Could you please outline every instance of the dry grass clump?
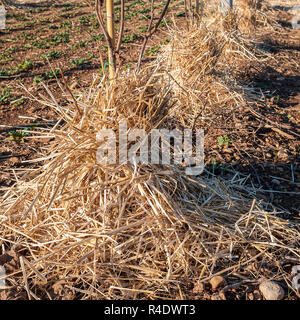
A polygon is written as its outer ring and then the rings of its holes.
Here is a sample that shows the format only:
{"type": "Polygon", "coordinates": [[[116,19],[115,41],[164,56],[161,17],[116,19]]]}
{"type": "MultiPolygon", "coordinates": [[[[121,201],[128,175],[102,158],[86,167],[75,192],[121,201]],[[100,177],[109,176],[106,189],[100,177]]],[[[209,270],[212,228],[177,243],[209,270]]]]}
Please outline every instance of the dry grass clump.
{"type": "MultiPolygon", "coordinates": [[[[236,275],[243,270],[242,279],[256,283],[263,276],[277,278],[278,274],[265,274],[264,269],[256,268],[258,262],[269,264],[280,263],[280,259],[286,256],[300,258],[300,229],[298,223],[281,219],[278,211],[257,198],[256,189],[247,183],[248,178],[234,171],[227,178],[217,177],[206,172],[200,176],[186,176],[184,167],[172,165],[130,164],[100,165],[95,157],[100,144],[95,137],[100,129],[113,129],[118,139],[119,121],[126,120],[129,134],[133,129],[144,129],[149,133],[152,128],[191,128],[196,118],[207,105],[208,114],[213,112],[214,108],[224,108],[230,105],[236,105],[247,97],[243,92],[243,88],[227,81],[216,81],[220,64],[230,47],[228,38],[223,39],[221,34],[204,27],[197,30],[191,30],[188,36],[182,38],[180,34],[174,34],[174,39],[162,57],[153,65],[144,67],[139,74],[120,75],[116,82],[110,85],[103,82],[81,95],[75,103],[60,108],[54,99],[52,104],[67,123],[62,127],[57,126],[50,130],[43,129],[37,134],[55,138],[42,167],[33,173],[31,181],[21,181],[5,192],[0,203],[0,234],[3,254],[8,247],[18,248],[19,260],[14,271],[7,276],[7,288],[21,288],[26,290],[28,298],[57,298],[67,290],[71,291],[72,298],[91,299],[185,299],[189,291],[189,287],[199,282],[204,282],[216,274],[236,275]]],[[[289,275],[284,274],[287,284],[292,290],[289,275]]]]}
{"type": "MultiPolygon", "coordinates": [[[[271,26],[277,23],[270,18],[270,13],[266,14],[266,11],[271,11],[271,7],[265,1],[259,0],[234,0],[233,3],[233,11],[229,10],[226,12],[220,4],[221,1],[205,1],[205,2],[202,14],[203,14],[202,18],[206,20],[216,16],[220,16],[227,17],[224,21],[225,23],[230,21],[233,17],[238,20],[238,24],[233,26],[238,27],[238,30],[244,34],[251,35],[255,32],[261,27],[271,26]]],[[[228,28],[232,28],[231,24],[227,23],[228,28]]]]}
{"type": "Polygon", "coordinates": [[[239,0],[237,5],[239,10],[237,10],[239,17],[239,30],[245,33],[251,33],[257,30],[258,27],[267,26],[271,26],[275,23],[265,14],[264,10],[267,8],[263,0],[239,0]]]}
{"type": "Polygon", "coordinates": [[[249,31],[253,31],[259,21],[258,20],[259,17],[258,10],[260,10],[262,5],[262,1],[260,0],[241,0],[238,2],[239,12],[241,13],[241,17],[240,21],[242,25],[243,30],[245,30],[249,29],[249,31]]]}
{"type": "Polygon", "coordinates": [[[238,21],[235,13],[231,13],[224,17],[217,16],[207,24],[203,23],[191,26],[189,31],[178,29],[172,33],[172,41],[169,45],[165,47],[160,58],[165,66],[166,76],[173,83],[172,88],[172,92],[178,98],[177,103],[170,112],[184,128],[185,126],[192,127],[197,124],[197,127],[203,128],[204,123],[208,121],[220,110],[225,111],[229,113],[238,108],[257,99],[257,94],[252,90],[248,88],[244,88],[242,84],[235,80],[232,74],[235,69],[239,69],[247,61],[258,60],[259,56],[255,50],[253,43],[242,37],[239,32],[237,26],[238,21]]]}
{"type": "MultiPolygon", "coordinates": [[[[9,288],[25,288],[29,298],[54,298],[58,287],[71,290],[78,299],[124,299],[185,298],[185,285],[206,280],[214,274],[233,273],[242,267],[251,266],[255,261],[272,262],[287,254],[296,257],[300,255],[300,231],[297,225],[279,218],[276,211],[265,211],[263,203],[253,200],[256,190],[246,186],[247,178],[236,173],[228,180],[204,174],[196,177],[186,176],[183,168],[174,166],[136,165],[129,164],[110,166],[99,165],[96,160],[96,151],[99,144],[96,140],[96,133],[102,128],[117,129],[118,120],[127,119],[128,129],[144,127],[147,131],[158,126],[169,127],[173,125],[167,112],[174,102],[169,85],[158,71],[151,74],[147,68],[137,76],[132,75],[118,78],[118,83],[110,87],[93,88],[78,101],[78,106],[83,114],[82,118],[74,116],[74,106],[62,109],[63,114],[73,118],[63,128],[39,133],[54,136],[55,142],[44,165],[30,182],[21,182],[5,193],[0,204],[1,216],[0,232],[2,245],[17,247],[21,262],[6,281],[9,288]]],[[[247,274],[250,281],[257,281],[261,274],[258,270],[247,274]]]]}

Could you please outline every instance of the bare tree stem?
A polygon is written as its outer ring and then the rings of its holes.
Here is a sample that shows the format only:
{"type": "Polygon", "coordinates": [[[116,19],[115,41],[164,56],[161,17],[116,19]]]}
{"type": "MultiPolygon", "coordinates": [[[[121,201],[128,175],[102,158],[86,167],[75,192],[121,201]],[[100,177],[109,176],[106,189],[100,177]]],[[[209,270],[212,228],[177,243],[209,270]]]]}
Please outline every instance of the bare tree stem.
{"type": "MultiPolygon", "coordinates": [[[[107,43],[108,47],[109,71],[110,69],[110,79],[114,78],[115,74],[115,66],[116,60],[115,55],[113,31],[113,24],[109,23],[109,18],[108,21],[108,27],[109,31],[106,30],[105,27],[102,14],[101,4],[99,0],[96,0],[95,7],[95,9],[98,21],[103,33],[107,43]]],[[[110,10],[108,14],[111,18],[113,21],[113,11],[111,11],[112,8],[110,6],[110,10]]]]}
{"type": "Polygon", "coordinates": [[[119,34],[118,41],[116,49],[116,53],[119,53],[120,48],[122,41],[122,39],[124,31],[124,24],[125,18],[124,20],[125,6],[125,0],[121,0],[121,5],[120,22],[120,30],[119,34]]]}
{"type": "Polygon", "coordinates": [[[166,14],[168,7],[170,3],[170,0],[167,0],[167,1],[163,10],[157,22],[154,27],[153,29],[152,26],[154,18],[154,0],[152,0],[151,5],[151,18],[148,27],[148,29],[144,38],[144,39],[140,52],[137,67],[137,72],[139,71],[142,60],[147,43],[149,39],[157,30],[162,20],[166,14]]]}

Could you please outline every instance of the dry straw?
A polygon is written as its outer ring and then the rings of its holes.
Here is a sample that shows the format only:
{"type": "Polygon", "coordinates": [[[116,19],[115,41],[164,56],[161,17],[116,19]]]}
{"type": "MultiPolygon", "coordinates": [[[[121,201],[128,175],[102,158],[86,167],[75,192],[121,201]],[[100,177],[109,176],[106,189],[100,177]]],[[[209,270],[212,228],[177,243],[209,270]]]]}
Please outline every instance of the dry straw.
{"type": "Polygon", "coordinates": [[[216,75],[224,57],[245,56],[246,48],[230,51],[233,37],[223,38],[223,34],[203,24],[182,37],[178,32],[174,32],[172,42],[153,65],[143,67],[137,75],[132,73],[119,76],[118,81],[109,85],[104,80],[98,85],[93,84],[88,92],[82,93],[77,100],[82,116],[76,116],[76,108],[70,99],[70,105],[61,107],[54,101],[49,101],[66,122],[64,126],[42,131],[37,134],[55,138],[41,168],[31,173],[31,179],[20,182],[5,192],[0,202],[0,238],[4,248],[15,247],[22,256],[15,272],[8,275],[7,284],[11,288],[22,287],[30,299],[53,298],[53,291],[69,290],[82,299],[180,299],[188,297],[188,285],[206,281],[215,274],[225,274],[257,282],[265,274],[263,269],[253,267],[258,261],[262,263],[275,263],[285,256],[300,259],[300,224],[279,218],[279,210],[271,209],[257,197],[255,188],[250,185],[248,177],[235,172],[227,179],[206,173],[200,176],[187,176],[183,166],[133,165],[100,166],[96,159],[96,151],[100,144],[96,140],[96,133],[103,128],[118,129],[118,121],[126,119],[129,130],[140,127],[148,132],[154,128],[191,128],[196,118],[202,111],[209,115],[215,107],[232,107],[250,97],[244,93],[243,86],[216,81],[216,75]]]}
{"type": "Polygon", "coordinates": [[[163,49],[163,53],[159,59],[165,73],[165,81],[172,82],[172,94],[176,96],[177,104],[169,111],[179,127],[186,127],[203,128],[204,123],[212,120],[214,114],[234,111],[242,106],[256,104],[259,99],[260,94],[235,79],[233,75],[242,68],[245,62],[258,61],[262,62],[268,58],[266,54],[260,51],[256,42],[246,37],[238,28],[239,21],[237,12],[232,12],[225,16],[221,14],[216,15],[212,18],[201,21],[199,25],[190,25],[188,34],[180,28],[175,28],[170,31],[173,41],[163,49]]]}

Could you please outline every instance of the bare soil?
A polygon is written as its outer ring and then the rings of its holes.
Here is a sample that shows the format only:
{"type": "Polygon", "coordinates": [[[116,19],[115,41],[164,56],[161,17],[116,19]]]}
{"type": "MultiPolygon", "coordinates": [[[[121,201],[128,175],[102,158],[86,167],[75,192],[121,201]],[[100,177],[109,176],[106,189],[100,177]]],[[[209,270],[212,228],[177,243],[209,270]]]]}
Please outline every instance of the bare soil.
{"type": "MultiPolygon", "coordinates": [[[[59,104],[67,103],[53,73],[61,67],[70,87],[75,90],[88,88],[93,75],[102,71],[99,56],[99,48],[105,45],[93,10],[81,1],[46,1],[38,4],[32,3],[27,7],[8,8],[7,29],[0,31],[0,187],[7,187],[12,185],[25,169],[31,168],[40,164],[27,164],[26,160],[37,158],[47,148],[48,140],[34,140],[27,136],[19,136],[16,132],[50,121],[56,121],[57,117],[53,109],[29,98],[36,97],[45,100],[47,93],[40,81],[45,81],[59,104]]],[[[286,219],[300,219],[300,127],[300,31],[292,29],[289,23],[291,16],[283,7],[277,7],[276,18],[281,26],[274,30],[261,30],[254,35],[272,56],[263,64],[241,65],[236,78],[259,91],[264,92],[265,100],[258,116],[256,111],[246,107],[233,114],[216,114],[212,122],[205,127],[205,159],[207,168],[215,174],[226,175],[232,168],[252,177],[251,181],[261,187],[261,197],[291,213],[286,219]],[[218,137],[230,136],[231,144],[223,145],[218,142],[218,137]]],[[[131,14],[127,14],[122,52],[123,68],[128,68],[136,63],[148,19],[150,5],[141,1],[127,1],[131,14]]],[[[242,283],[228,292],[227,299],[263,299],[260,293],[254,285],[242,283]]],[[[183,290],[190,299],[215,299],[215,294],[207,284],[202,288],[197,288],[197,283],[189,283],[183,290]]],[[[159,31],[149,42],[146,52],[145,61],[154,58],[158,48],[168,41],[165,25],[159,31]]],[[[173,0],[167,17],[166,24],[171,24],[171,15],[176,16],[177,23],[185,23],[183,2],[173,0]]],[[[52,293],[54,299],[75,299],[80,296],[59,285],[52,293]]],[[[18,251],[16,247],[7,257],[0,256],[0,263],[13,268],[18,262],[18,251]]],[[[1,292],[0,299],[21,299],[27,296],[22,292],[1,292]]],[[[273,265],[261,265],[258,261],[253,263],[253,268],[269,268],[270,272],[279,266],[273,265]]],[[[282,262],[281,268],[288,270],[293,262],[287,261],[282,262]]],[[[243,269],[238,276],[243,281],[243,269]]],[[[162,1],[157,1],[158,8],[163,5],[162,1]]],[[[105,53],[102,47],[102,53],[105,61],[105,53]]],[[[294,295],[288,299],[298,299],[294,295]]],[[[119,1],[115,5],[119,9],[119,1]]]]}

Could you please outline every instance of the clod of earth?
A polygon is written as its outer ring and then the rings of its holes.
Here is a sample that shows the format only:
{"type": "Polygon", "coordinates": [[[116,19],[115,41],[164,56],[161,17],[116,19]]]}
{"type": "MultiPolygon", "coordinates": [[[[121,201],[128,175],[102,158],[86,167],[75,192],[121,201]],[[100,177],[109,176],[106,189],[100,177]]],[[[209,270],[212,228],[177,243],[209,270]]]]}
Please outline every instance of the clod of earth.
{"type": "Polygon", "coordinates": [[[226,284],[226,281],[224,277],[220,276],[214,276],[209,282],[213,291],[214,291],[220,287],[226,284]]]}
{"type": "Polygon", "coordinates": [[[266,300],[281,300],[284,298],[285,294],[284,289],[277,283],[276,282],[267,280],[262,282],[259,287],[260,290],[266,300]]]}

